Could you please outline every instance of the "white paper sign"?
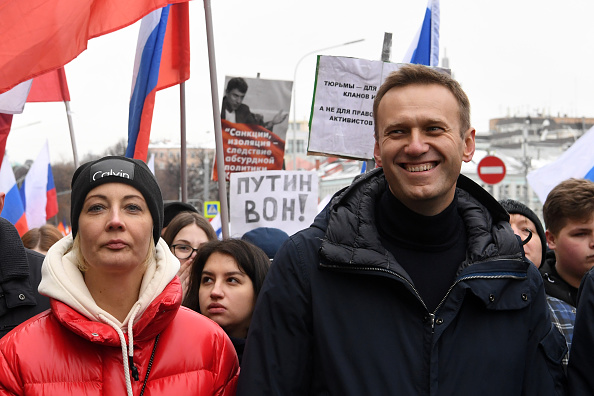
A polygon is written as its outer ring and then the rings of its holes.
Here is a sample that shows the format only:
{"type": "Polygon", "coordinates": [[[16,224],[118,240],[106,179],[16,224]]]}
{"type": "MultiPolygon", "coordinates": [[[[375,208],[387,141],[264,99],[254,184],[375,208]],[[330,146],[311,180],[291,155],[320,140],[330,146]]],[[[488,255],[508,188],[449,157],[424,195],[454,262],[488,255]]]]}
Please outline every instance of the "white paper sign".
{"type": "Polygon", "coordinates": [[[278,228],[290,235],[310,226],[317,214],[318,194],[318,178],[316,172],[306,171],[259,171],[257,172],[248,172],[232,173],[230,179],[230,213],[231,235],[235,237],[240,237],[246,232],[258,227],[267,227],[278,228]]]}
{"type": "Polygon", "coordinates": [[[323,154],[365,160],[373,158],[374,138],[373,113],[373,102],[377,91],[388,75],[405,64],[343,57],[319,56],[317,71],[308,150],[308,154],[323,154]]]}

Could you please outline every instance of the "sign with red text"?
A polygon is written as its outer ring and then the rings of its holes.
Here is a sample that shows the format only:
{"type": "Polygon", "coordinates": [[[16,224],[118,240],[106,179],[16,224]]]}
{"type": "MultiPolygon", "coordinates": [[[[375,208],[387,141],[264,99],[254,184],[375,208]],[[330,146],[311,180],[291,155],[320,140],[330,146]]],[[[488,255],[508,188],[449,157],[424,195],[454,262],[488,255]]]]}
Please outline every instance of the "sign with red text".
{"type": "Polygon", "coordinates": [[[230,228],[232,237],[240,237],[246,232],[258,227],[268,227],[281,229],[290,235],[310,226],[317,214],[318,196],[318,180],[317,173],[312,171],[263,171],[259,172],[251,172],[231,173],[230,178],[229,198],[230,202],[230,228]]]}
{"type": "Polygon", "coordinates": [[[481,180],[488,184],[496,184],[500,182],[504,179],[506,172],[506,167],[504,162],[499,158],[495,156],[485,156],[479,163],[477,167],[477,173],[481,180]]]}
{"type": "MultiPolygon", "coordinates": [[[[282,170],[291,97],[292,81],[268,80],[256,78],[226,77],[225,92],[221,107],[221,123],[226,180],[229,180],[229,174],[235,172],[267,170],[282,170]]],[[[215,162],[213,179],[218,180],[217,168],[215,162]]]]}

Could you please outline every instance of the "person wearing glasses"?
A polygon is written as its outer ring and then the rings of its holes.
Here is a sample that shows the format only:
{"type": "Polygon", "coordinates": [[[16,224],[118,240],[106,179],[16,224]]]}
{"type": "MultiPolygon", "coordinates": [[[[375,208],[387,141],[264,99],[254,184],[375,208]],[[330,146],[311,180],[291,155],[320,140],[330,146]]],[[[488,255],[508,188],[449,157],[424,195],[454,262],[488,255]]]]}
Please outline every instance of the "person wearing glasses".
{"type": "Polygon", "coordinates": [[[262,249],[251,243],[238,239],[227,239],[222,241],[217,240],[206,243],[199,250],[192,264],[188,292],[182,304],[187,307],[206,316],[221,326],[231,340],[236,350],[240,364],[253,311],[259,293],[270,265],[270,260],[268,256],[262,249]]]}
{"type": "Polygon", "coordinates": [[[195,257],[199,247],[206,242],[217,239],[216,232],[205,217],[197,213],[191,212],[181,212],[172,219],[163,235],[163,238],[180,262],[180,268],[178,275],[182,284],[183,295],[185,298],[188,288],[188,284],[192,259],[195,257]]]}

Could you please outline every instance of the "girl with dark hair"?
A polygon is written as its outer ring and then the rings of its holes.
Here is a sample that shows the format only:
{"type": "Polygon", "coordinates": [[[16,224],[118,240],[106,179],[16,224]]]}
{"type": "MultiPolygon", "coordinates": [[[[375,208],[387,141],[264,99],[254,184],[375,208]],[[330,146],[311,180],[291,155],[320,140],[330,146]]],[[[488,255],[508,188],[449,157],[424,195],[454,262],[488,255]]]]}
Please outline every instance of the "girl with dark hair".
{"type": "Polygon", "coordinates": [[[270,260],[263,250],[247,242],[235,238],[222,241],[212,241],[202,245],[192,265],[188,292],[182,304],[208,317],[220,325],[231,339],[237,352],[240,362],[255,303],[270,264],[270,260]]]}

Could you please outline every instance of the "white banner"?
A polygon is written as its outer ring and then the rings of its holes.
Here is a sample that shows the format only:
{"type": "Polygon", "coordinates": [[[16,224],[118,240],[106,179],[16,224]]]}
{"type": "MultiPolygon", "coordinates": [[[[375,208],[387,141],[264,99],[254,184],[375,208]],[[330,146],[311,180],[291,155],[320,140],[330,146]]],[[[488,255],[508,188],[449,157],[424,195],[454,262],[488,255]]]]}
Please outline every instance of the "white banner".
{"type": "Polygon", "coordinates": [[[234,173],[230,174],[230,218],[231,230],[230,235],[235,238],[241,237],[244,233],[258,227],[268,227],[281,229],[290,235],[310,226],[317,214],[318,196],[318,178],[316,172],[306,171],[259,171],[234,173]]]}

